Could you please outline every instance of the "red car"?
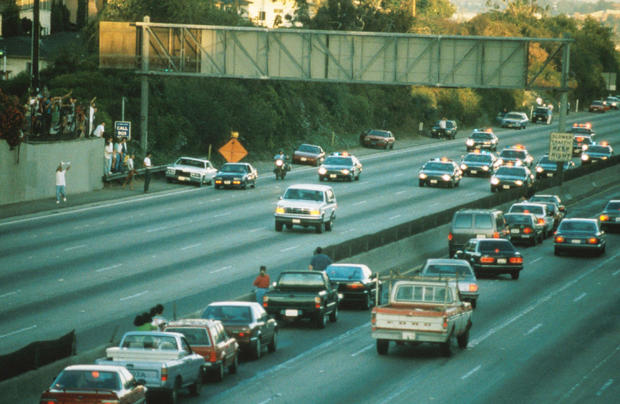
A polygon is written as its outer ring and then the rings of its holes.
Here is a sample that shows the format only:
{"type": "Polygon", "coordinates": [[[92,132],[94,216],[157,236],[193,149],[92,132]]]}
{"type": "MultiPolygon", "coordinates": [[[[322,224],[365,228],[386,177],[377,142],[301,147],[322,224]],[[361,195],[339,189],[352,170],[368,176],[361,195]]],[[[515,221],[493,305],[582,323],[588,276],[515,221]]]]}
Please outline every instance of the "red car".
{"type": "Polygon", "coordinates": [[[594,102],[593,100],[589,107],[589,112],[601,112],[603,113],[609,110],[610,108],[606,101],[600,100],[595,100],[594,102]]]}
{"type": "Polygon", "coordinates": [[[125,367],[106,365],[74,365],[65,368],[55,379],[52,384],[41,396],[40,404],[102,403],[136,404],[142,404],[146,402],[146,387],[136,381],[133,376],[125,367]]]}
{"type": "Polygon", "coordinates": [[[368,130],[360,135],[360,145],[367,147],[374,147],[386,149],[393,149],[395,141],[394,135],[390,131],[384,130],[372,129],[368,130]]]}
{"type": "Polygon", "coordinates": [[[321,146],[306,144],[301,144],[298,149],[294,151],[293,158],[293,163],[300,164],[304,164],[309,165],[318,166],[324,161],[325,157],[325,153],[321,146]]]}

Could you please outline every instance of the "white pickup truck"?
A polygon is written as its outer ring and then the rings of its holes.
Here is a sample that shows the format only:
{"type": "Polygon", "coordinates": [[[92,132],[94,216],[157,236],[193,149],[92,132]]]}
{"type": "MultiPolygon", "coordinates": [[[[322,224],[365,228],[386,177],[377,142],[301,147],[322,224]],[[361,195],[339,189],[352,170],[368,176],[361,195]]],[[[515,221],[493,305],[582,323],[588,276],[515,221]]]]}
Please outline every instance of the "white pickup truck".
{"type": "Polygon", "coordinates": [[[468,343],[472,312],[471,304],[460,300],[458,289],[455,281],[424,279],[398,280],[392,284],[388,303],[374,308],[371,315],[372,336],[376,341],[377,352],[381,355],[387,354],[390,341],[394,341],[398,344],[426,342],[440,344],[442,353],[448,357],[451,353],[452,340],[456,338],[460,348],[465,349],[468,343]]]}
{"type": "Polygon", "coordinates": [[[162,393],[166,395],[168,403],[177,404],[179,390],[187,387],[191,394],[199,395],[203,378],[204,357],[193,352],[182,333],[162,332],[135,331],[126,333],[121,340],[119,347],[111,347],[106,349],[106,358],[96,359],[96,364],[124,366],[131,372],[136,380],[143,380],[148,389],[149,393],[162,393]]]}

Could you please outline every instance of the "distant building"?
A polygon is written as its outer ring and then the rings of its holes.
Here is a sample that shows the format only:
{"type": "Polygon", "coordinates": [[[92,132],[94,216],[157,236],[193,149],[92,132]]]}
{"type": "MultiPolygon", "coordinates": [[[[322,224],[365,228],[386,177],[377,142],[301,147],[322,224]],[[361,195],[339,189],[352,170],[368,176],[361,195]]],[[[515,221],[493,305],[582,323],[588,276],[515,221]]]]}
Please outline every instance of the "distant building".
{"type": "MultiPolygon", "coordinates": [[[[246,18],[256,25],[268,28],[289,27],[294,27],[290,20],[294,16],[297,10],[297,5],[295,0],[216,0],[216,5],[223,9],[233,9],[237,10],[243,18],[246,18]]],[[[320,0],[308,0],[310,14],[313,15],[320,4],[320,0]]]]}

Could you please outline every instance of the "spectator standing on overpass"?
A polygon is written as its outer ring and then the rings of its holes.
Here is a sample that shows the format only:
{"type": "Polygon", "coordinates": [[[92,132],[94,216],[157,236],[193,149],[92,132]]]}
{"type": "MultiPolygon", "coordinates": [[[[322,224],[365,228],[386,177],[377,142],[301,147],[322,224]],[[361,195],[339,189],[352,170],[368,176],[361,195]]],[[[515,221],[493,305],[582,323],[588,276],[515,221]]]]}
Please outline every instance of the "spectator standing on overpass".
{"type": "Polygon", "coordinates": [[[151,174],[150,170],[152,166],[151,157],[151,153],[149,152],[148,151],[143,161],[143,165],[145,169],[144,184],[144,193],[148,193],[151,178],[151,174]]]}
{"type": "Polygon", "coordinates": [[[66,179],[65,174],[70,169],[70,164],[65,166],[65,162],[61,162],[58,166],[56,170],[56,204],[60,204],[61,194],[64,202],[66,202],[66,179]]]}
{"type": "Polygon", "coordinates": [[[95,129],[93,132],[93,136],[101,138],[104,136],[105,124],[105,122],[101,122],[95,129]]]}
{"type": "Polygon", "coordinates": [[[309,265],[309,270],[323,271],[328,266],[332,263],[332,261],[329,256],[324,253],[321,247],[317,247],[314,252],[314,254],[309,265]]]}
{"type": "Polygon", "coordinates": [[[129,189],[133,191],[133,176],[134,176],[136,172],[135,171],[134,162],[135,156],[134,154],[130,154],[127,159],[126,161],[127,171],[128,169],[128,174],[124,182],[122,187],[125,188],[126,185],[129,185],[129,189]]]}
{"type": "Polygon", "coordinates": [[[263,301],[263,297],[268,290],[270,285],[270,278],[268,274],[266,274],[266,266],[262,265],[264,266],[260,266],[259,274],[254,280],[253,284],[256,288],[256,292],[255,292],[257,304],[258,303],[262,305],[263,301]]]}
{"type": "Polygon", "coordinates": [[[105,146],[104,153],[105,165],[104,169],[105,171],[105,175],[110,175],[111,173],[112,159],[114,150],[113,147],[112,140],[107,138],[107,142],[105,146]]]}

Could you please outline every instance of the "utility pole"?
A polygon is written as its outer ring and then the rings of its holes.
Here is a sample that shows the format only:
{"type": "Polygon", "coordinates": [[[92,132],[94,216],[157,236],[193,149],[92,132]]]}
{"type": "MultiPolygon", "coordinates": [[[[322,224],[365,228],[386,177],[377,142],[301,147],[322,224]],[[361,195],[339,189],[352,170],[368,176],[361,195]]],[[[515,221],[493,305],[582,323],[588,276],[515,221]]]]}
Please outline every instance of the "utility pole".
{"type": "MultiPolygon", "coordinates": [[[[149,29],[147,25],[142,26],[142,61],[141,65],[142,69],[141,82],[141,110],[140,114],[141,122],[140,121],[141,129],[141,149],[146,154],[148,150],[148,125],[149,83],[147,74],[149,69],[149,50],[150,46],[149,29]]],[[[150,16],[145,16],[143,20],[146,23],[150,22],[150,16]]]]}
{"type": "Polygon", "coordinates": [[[40,0],[34,0],[33,7],[33,12],[32,31],[31,35],[32,39],[31,50],[31,88],[35,91],[40,88],[39,77],[39,52],[40,30],[40,0]]]}

